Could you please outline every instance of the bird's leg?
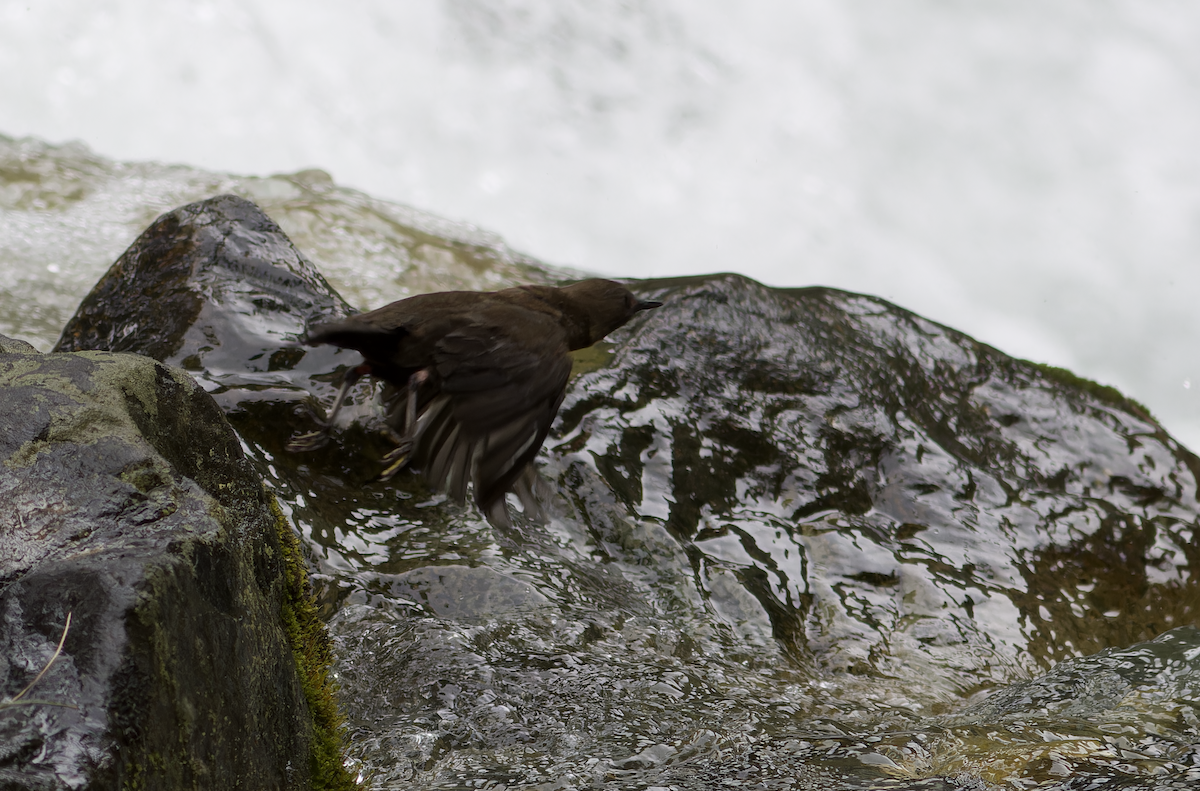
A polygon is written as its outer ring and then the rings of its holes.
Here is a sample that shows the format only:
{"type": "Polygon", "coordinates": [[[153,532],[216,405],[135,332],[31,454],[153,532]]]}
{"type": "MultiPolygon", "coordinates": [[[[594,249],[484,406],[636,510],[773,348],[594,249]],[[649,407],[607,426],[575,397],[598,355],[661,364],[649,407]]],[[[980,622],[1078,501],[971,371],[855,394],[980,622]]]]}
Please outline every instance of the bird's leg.
{"type": "Polygon", "coordinates": [[[420,369],[411,375],[408,380],[403,424],[401,433],[389,431],[389,436],[397,443],[397,447],[384,456],[383,462],[387,465],[379,480],[390,480],[408,461],[416,442],[418,392],[421,384],[429,379],[428,369],[420,369]]]}
{"type": "Polygon", "coordinates": [[[300,452],[313,450],[322,446],[328,440],[328,436],[334,420],[339,412],[350,389],[365,375],[371,372],[370,366],[365,363],[348,370],[344,376],[338,392],[327,416],[318,420],[323,426],[316,431],[301,434],[294,437],[288,444],[286,449],[290,452],[300,452]]]}

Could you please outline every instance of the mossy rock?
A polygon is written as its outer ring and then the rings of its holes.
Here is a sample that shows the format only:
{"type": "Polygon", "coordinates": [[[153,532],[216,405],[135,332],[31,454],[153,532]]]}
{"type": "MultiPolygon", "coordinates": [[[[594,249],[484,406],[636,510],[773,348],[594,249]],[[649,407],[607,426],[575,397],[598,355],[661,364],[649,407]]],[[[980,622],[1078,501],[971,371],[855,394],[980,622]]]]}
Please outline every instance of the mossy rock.
{"type": "Polygon", "coordinates": [[[0,788],[353,788],[340,759],[340,724],[329,683],[330,645],[316,614],[296,539],[277,505],[245,458],[239,442],[217,405],[186,373],[141,356],[100,352],[40,355],[8,341],[0,355],[0,498],[11,507],[0,529],[0,658],[0,692],[9,699],[32,681],[53,655],[69,613],[72,621],[62,651],[28,695],[0,716],[0,788]]]}

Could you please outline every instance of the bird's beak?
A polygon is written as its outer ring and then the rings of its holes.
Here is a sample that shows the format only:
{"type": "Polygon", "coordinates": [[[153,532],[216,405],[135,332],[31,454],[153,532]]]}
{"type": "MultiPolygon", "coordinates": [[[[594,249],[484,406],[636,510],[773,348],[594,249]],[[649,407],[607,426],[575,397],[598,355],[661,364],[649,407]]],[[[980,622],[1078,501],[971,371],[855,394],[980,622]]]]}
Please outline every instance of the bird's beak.
{"type": "Polygon", "coordinates": [[[664,304],[660,301],[640,301],[635,308],[635,312],[656,308],[664,304]]]}

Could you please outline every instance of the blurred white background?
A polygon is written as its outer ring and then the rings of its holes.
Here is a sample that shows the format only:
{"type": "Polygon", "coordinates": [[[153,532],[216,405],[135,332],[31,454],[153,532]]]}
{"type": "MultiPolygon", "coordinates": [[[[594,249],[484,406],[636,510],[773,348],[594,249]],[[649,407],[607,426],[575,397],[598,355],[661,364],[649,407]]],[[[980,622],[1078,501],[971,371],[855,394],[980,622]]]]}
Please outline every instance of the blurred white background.
{"type": "Polygon", "coordinates": [[[103,155],[124,160],[158,160],[250,175],[321,167],[342,184],[497,231],[514,247],[544,260],[613,275],[643,277],[734,270],[773,285],[822,284],[880,295],[1021,357],[1059,365],[1119,388],[1148,405],[1182,441],[1200,450],[1200,312],[1194,308],[1200,284],[1200,4],[1178,0],[1007,0],[1003,3],[926,0],[345,0],[336,4],[309,0],[0,0],[0,134],[81,141],[103,155]]]}

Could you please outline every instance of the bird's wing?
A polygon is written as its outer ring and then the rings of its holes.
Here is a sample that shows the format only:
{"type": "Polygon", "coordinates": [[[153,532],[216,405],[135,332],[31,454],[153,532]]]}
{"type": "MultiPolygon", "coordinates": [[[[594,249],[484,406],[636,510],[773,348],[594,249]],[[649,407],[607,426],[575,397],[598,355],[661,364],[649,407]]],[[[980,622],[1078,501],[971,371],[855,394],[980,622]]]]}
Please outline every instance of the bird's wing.
{"type": "Polygon", "coordinates": [[[481,312],[444,335],[434,346],[433,359],[441,395],[424,410],[420,455],[427,480],[435,487],[442,488],[460,501],[464,499],[467,480],[474,481],[476,502],[484,510],[504,496],[538,452],[564,396],[571,366],[563,328],[551,317],[510,306],[499,306],[481,312]]]}

